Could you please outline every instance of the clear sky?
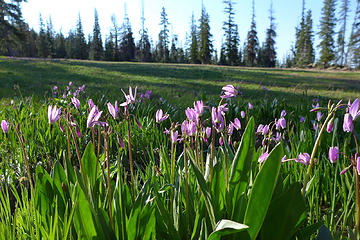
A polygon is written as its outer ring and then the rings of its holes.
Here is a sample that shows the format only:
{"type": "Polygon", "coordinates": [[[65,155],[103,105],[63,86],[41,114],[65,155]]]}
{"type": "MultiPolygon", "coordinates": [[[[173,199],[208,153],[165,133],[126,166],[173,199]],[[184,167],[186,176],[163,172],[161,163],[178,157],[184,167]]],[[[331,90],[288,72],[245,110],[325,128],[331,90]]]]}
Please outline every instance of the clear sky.
{"type": "MultiPolygon", "coordinates": [[[[80,13],[84,29],[85,35],[91,34],[94,22],[94,9],[96,8],[98,12],[102,36],[108,35],[111,27],[111,15],[115,15],[120,26],[124,17],[124,7],[126,4],[127,12],[137,41],[139,38],[139,31],[141,27],[141,0],[30,0],[22,4],[22,10],[25,21],[38,32],[39,26],[39,17],[40,12],[45,23],[51,17],[56,32],[61,30],[66,36],[70,29],[75,28],[79,13],[80,13]]],[[[191,16],[193,12],[196,20],[200,19],[201,8],[201,0],[144,0],[144,9],[145,25],[154,43],[158,40],[160,16],[161,8],[164,6],[168,15],[168,19],[170,23],[170,33],[179,35],[180,44],[184,45],[186,34],[190,29],[191,16]]],[[[273,8],[277,31],[276,45],[278,57],[281,61],[294,42],[295,34],[295,28],[300,22],[301,14],[302,0],[273,0],[273,8]]],[[[223,36],[222,24],[225,19],[224,6],[222,0],[202,0],[210,17],[210,25],[213,38],[214,47],[219,51],[223,36]]],[[[248,31],[250,27],[251,15],[251,0],[236,1],[235,10],[235,22],[238,24],[241,44],[242,48],[248,31]]],[[[270,0],[255,0],[255,11],[259,42],[263,43],[265,37],[265,32],[269,25],[269,16],[270,0]]],[[[319,21],[321,16],[322,0],[307,0],[306,7],[311,9],[313,14],[313,26],[314,32],[318,32],[319,28],[319,21]]],[[[350,0],[350,11],[347,30],[349,36],[356,6],[356,0],[350,0]]],[[[318,39],[316,35],[315,44],[318,45],[318,39]]]]}

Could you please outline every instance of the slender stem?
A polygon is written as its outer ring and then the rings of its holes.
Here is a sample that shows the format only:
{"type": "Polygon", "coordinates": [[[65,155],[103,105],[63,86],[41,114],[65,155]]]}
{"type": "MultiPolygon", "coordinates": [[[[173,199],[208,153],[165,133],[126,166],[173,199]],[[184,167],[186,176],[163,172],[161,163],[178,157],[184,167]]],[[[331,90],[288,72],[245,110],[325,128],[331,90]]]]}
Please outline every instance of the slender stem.
{"type": "Polygon", "coordinates": [[[185,177],[185,184],[186,204],[186,219],[187,225],[186,230],[188,233],[189,219],[189,199],[188,180],[187,163],[186,146],[186,135],[184,138],[184,146],[183,151],[184,155],[184,159],[185,177]]]}
{"type": "Polygon", "coordinates": [[[67,139],[68,151],[68,155],[69,163],[71,163],[71,154],[70,139],[69,128],[67,124],[67,139]]]}
{"type": "Polygon", "coordinates": [[[68,123],[68,128],[69,128],[74,142],[77,155],[80,167],[81,172],[83,177],[84,184],[86,184],[86,181],[84,169],[82,163],[79,149],[73,129],[71,127],[70,128],[68,123]]]}
{"type": "Polygon", "coordinates": [[[201,166],[202,172],[204,175],[204,167],[203,152],[203,141],[200,141],[201,148],[200,151],[201,157],[200,155],[201,166]]]}
{"type": "Polygon", "coordinates": [[[93,145],[94,153],[96,152],[95,139],[95,132],[94,128],[91,128],[93,141],[93,145]]]}
{"type": "Polygon", "coordinates": [[[355,225],[355,229],[354,233],[355,239],[358,239],[359,230],[360,220],[360,195],[359,180],[359,176],[358,174],[355,166],[353,166],[353,171],[355,175],[356,183],[356,214],[355,225]]]}
{"type": "MultiPolygon", "coordinates": [[[[356,240],[358,237],[360,221],[360,199],[359,180],[359,176],[357,172],[356,165],[355,163],[353,166],[353,171],[355,175],[356,183],[356,212],[355,225],[355,229],[354,234],[356,240]]],[[[356,146],[356,158],[358,155],[358,151],[359,151],[357,138],[356,137],[354,132],[353,134],[356,146]]],[[[355,158],[355,162],[356,164],[356,160],[355,158]]]]}
{"type": "Polygon", "coordinates": [[[100,152],[101,141],[100,126],[98,126],[98,147],[97,151],[98,149],[97,154],[97,158],[99,158],[100,152]]]}
{"type": "Polygon", "coordinates": [[[131,116],[127,115],[128,129],[128,144],[129,158],[130,168],[131,178],[131,182],[133,186],[134,184],[134,179],[133,166],[133,162],[131,148],[131,137],[130,133],[131,135],[130,126],[130,117],[131,116]]]}
{"type": "Polygon", "coordinates": [[[214,156],[215,140],[215,129],[216,128],[212,127],[212,137],[211,150],[210,161],[209,165],[210,169],[210,177],[209,175],[210,183],[210,187],[211,185],[213,174],[213,164],[214,156]]]}
{"type": "Polygon", "coordinates": [[[315,143],[311,154],[310,161],[305,178],[303,187],[302,192],[303,195],[305,195],[305,192],[307,184],[308,183],[312,167],[313,167],[315,155],[318,148],[319,147],[321,138],[323,133],[326,128],[328,121],[332,118],[333,114],[333,112],[330,112],[327,117],[324,123],[323,124],[318,136],[315,143]]]}
{"type": "Polygon", "coordinates": [[[172,143],[171,146],[171,184],[174,184],[174,164],[175,166],[174,159],[174,143],[172,143]]]}
{"type": "Polygon", "coordinates": [[[110,166],[109,149],[109,140],[108,136],[105,136],[104,140],[105,140],[106,153],[107,167],[108,186],[109,206],[109,215],[112,228],[114,228],[113,220],[112,215],[112,207],[111,186],[110,170],[110,166]]]}
{"type": "Polygon", "coordinates": [[[28,177],[30,185],[31,191],[33,194],[34,189],[30,173],[30,168],[28,158],[26,154],[24,139],[22,137],[22,133],[21,135],[20,130],[16,130],[17,135],[19,139],[23,154],[26,166],[28,177]]]}

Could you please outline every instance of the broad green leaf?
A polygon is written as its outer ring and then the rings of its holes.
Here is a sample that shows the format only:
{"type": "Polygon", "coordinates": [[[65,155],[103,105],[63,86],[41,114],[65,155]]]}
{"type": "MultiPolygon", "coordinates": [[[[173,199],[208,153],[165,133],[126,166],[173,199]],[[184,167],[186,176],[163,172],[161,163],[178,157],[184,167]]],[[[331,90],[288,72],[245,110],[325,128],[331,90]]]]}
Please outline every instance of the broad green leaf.
{"type": "Polygon", "coordinates": [[[36,208],[40,211],[41,215],[45,217],[46,218],[50,217],[52,213],[51,211],[51,207],[53,203],[54,197],[53,185],[53,181],[49,174],[39,165],[38,165],[36,169],[36,177],[37,179],[35,189],[35,204],[36,208]]]}
{"type": "Polygon", "coordinates": [[[260,230],[267,213],[272,197],[273,192],[277,183],[277,179],[280,171],[281,161],[282,156],[283,158],[283,152],[282,145],[278,144],[270,153],[267,159],[264,163],[255,179],[253,187],[251,191],[244,219],[244,224],[249,226],[248,232],[251,239],[255,239],[258,234],[260,230]]]}
{"type": "Polygon", "coordinates": [[[85,175],[86,181],[90,181],[91,190],[92,189],[93,189],[97,177],[95,174],[100,172],[100,167],[97,161],[97,158],[94,152],[93,146],[91,142],[89,142],[86,148],[81,160],[83,168],[85,175]]]}
{"type": "Polygon", "coordinates": [[[77,184],[75,189],[78,200],[78,204],[75,212],[74,219],[74,224],[77,232],[80,239],[93,239],[97,237],[99,237],[97,231],[95,222],[92,214],[92,210],[90,205],[84,193],[81,188],[77,184]]]}
{"type": "Polygon", "coordinates": [[[208,239],[209,240],[220,240],[222,236],[232,235],[233,234],[241,232],[249,228],[247,225],[241,224],[230,220],[224,219],[220,221],[219,221],[216,226],[214,232],[211,233],[208,239]]]}
{"type": "Polygon", "coordinates": [[[271,203],[267,214],[262,227],[261,234],[262,239],[275,239],[273,240],[282,239],[291,239],[296,231],[296,225],[303,213],[306,212],[306,206],[304,198],[301,192],[301,188],[300,183],[296,182],[287,189],[282,193],[280,197],[273,199],[271,203]]]}
{"type": "Polygon", "coordinates": [[[242,195],[246,190],[249,183],[249,178],[253,155],[255,151],[255,145],[254,120],[252,116],[249,121],[245,130],[238,148],[233,159],[230,171],[229,186],[229,190],[226,197],[230,209],[231,219],[238,221],[242,221],[244,217],[240,215],[241,210],[240,208],[241,204],[239,204],[243,199],[242,195]]]}

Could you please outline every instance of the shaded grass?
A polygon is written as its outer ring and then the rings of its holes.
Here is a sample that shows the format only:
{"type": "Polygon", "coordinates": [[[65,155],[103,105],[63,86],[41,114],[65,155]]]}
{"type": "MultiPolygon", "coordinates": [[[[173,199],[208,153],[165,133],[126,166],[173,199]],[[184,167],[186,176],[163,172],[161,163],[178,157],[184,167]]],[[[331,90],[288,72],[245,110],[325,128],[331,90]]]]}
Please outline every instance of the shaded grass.
{"type": "Polygon", "coordinates": [[[122,98],[121,88],[126,88],[130,85],[138,85],[140,91],[152,90],[156,97],[166,98],[174,103],[189,104],[196,98],[205,98],[209,100],[218,98],[220,87],[229,84],[239,85],[246,101],[255,100],[266,96],[284,99],[290,103],[299,103],[299,97],[312,98],[316,96],[322,96],[326,98],[356,98],[360,90],[360,72],[336,72],[324,71],[252,68],[199,65],[163,64],[155,63],[101,62],[66,60],[30,60],[0,59],[0,79],[1,83],[0,98],[11,98],[20,93],[13,88],[17,84],[24,96],[33,95],[43,98],[51,94],[50,88],[56,85],[60,87],[71,81],[78,86],[85,83],[87,94],[105,95],[109,98],[122,98]]]}

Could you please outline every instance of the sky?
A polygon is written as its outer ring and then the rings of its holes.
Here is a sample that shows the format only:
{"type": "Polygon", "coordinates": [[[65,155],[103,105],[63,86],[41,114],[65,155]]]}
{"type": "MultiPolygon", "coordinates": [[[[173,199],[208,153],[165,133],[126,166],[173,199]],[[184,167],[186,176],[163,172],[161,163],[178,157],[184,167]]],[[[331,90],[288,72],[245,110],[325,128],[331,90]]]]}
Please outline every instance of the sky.
{"type": "MultiPolygon", "coordinates": [[[[106,0],[27,0],[22,6],[23,17],[28,24],[37,31],[39,30],[39,16],[41,15],[45,23],[51,18],[54,27],[57,32],[61,30],[64,35],[76,27],[78,16],[80,14],[85,34],[87,36],[92,33],[94,22],[94,9],[96,8],[98,12],[100,26],[103,39],[108,35],[112,25],[111,16],[114,14],[120,27],[124,18],[125,8],[130,20],[136,42],[139,38],[139,30],[141,29],[142,1],[144,4],[144,9],[145,25],[151,38],[155,43],[158,39],[158,35],[160,30],[160,14],[162,7],[165,7],[170,25],[170,35],[174,34],[178,35],[179,43],[185,45],[186,34],[190,32],[191,15],[194,14],[196,20],[200,19],[201,5],[203,3],[210,17],[210,30],[213,36],[213,40],[214,48],[219,51],[222,41],[224,32],[222,29],[222,24],[226,17],[224,10],[225,5],[222,0],[106,0]]],[[[279,60],[283,59],[294,43],[295,35],[295,27],[299,24],[301,17],[302,0],[273,0],[273,8],[277,32],[276,45],[279,60]]],[[[242,48],[250,26],[252,11],[251,4],[252,0],[237,0],[234,7],[235,17],[235,22],[238,26],[241,44],[242,48]]],[[[269,16],[270,0],[255,0],[255,20],[257,25],[258,37],[261,44],[265,39],[265,32],[269,25],[269,16]]],[[[322,0],[307,0],[305,8],[312,10],[313,18],[313,29],[316,34],[319,30],[319,21],[321,17],[322,0]]],[[[352,23],[356,6],[356,0],[350,0],[350,11],[347,27],[347,40],[349,37],[352,23]]],[[[319,43],[319,39],[315,35],[315,46],[319,43]]]]}

